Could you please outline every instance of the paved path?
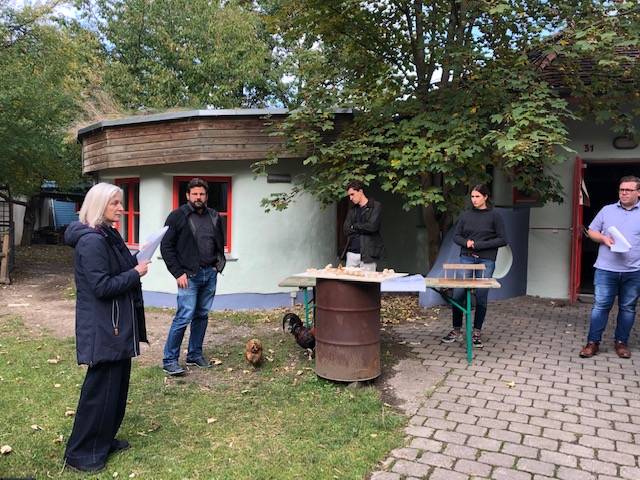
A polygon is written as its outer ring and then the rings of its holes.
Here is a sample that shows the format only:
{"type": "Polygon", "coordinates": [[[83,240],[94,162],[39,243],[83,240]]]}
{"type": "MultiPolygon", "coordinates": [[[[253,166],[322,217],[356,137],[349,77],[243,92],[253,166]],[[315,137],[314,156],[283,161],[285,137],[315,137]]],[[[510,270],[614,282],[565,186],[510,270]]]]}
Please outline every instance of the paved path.
{"type": "Polygon", "coordinates": [[[473,479],[530,480],[556,479],[569,480],[640,480],[640,321],[636,326],[630,342],[633,357],[627,360],[619,359],[613,349],[614,311],[603,340],[601,353],[592,359],[579,359],[578,352],[586,338],[590,305],[567,306],[563,303],[527,297],[490,303],[483,337],[485,348],[478,352],[472,366],[467,366],[463,343],[444,345],[438,340],[450,327],[450,312],[442,307],[438,321],[425,324],[405,324],[394,328],[421,359],[426,374],[438,380],[410,416],[405,448],[394,450],[384,462],[381,470],[372,474],[371,480],[456,480],[473,479]]]}

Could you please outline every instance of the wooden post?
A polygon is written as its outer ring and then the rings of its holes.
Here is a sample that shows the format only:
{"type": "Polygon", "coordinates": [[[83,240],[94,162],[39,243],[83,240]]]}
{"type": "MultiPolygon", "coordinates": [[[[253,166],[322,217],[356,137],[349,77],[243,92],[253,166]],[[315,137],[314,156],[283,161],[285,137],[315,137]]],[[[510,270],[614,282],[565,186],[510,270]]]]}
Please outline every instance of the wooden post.
{"type": "Polygon", "coordinates": [[[2,251],[0,254],[0,283],[9,284],[10,282],[8,271],[8,267],[10,248],[10,238],[9,233],[4,233],[2,240],[2,251]]]}

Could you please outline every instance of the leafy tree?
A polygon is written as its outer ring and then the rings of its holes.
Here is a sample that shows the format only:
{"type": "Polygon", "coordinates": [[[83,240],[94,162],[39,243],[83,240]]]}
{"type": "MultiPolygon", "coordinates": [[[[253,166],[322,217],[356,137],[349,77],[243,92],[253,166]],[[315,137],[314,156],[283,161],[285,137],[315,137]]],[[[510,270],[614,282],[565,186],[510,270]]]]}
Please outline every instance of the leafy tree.
{"type": "MultiPolygon", "coordinates": [[[[357,177],[403,197],[405,208],[421,207],[429,233],[428,256],[433,263],[442,237],[472,184],[490,180],[493,169],[502,169],[517,189],[556,203],[562,201],[561,185],[549,168],[565,159],[562,147],[567,141],[566,121],[586,112],[594,112],[599,120],[619,120],[619,128],[630,130],[630,118],[638,113],[638,86],[637,63],[620,60],[620,52],[631,46],[638,46],[639,11],[636,3],[583,0],[436,0],[428,3],[422,0],[275,0],[269,5],[270,23],[287,54],[299,106],[283,125],[291,149],[304,153],[310,170],[292,191],[264,201],[268,207],[283,208],[303,189],[328,203],[343,195],[345,183],[357,177]],[[583,100],[578,109],[572,107],[542,75],[540,57],[545,64],[556,56],[568,90],[583,100]],[[607,71],[615,73],[609,78],[598,76],[598,81],[581,81],[578,72],[586,53],[592,61],[595,73],[607,71]],[[337,126],[333,110],[345,106],[355,110],[352,124],[337,126]],[[611,95],[605,86],[624,78],[627,82],[623,94],[611,95]],[[622,102],[627,102],[624,115],[620,113],[622,102]]],[[[277,162],[277,157],[255,164],[256,171],[264,171],[277,162]]]]}
{"type": "MultiPolygon", "coordinates": [[[[85,105],[94,99],[97,44],[94,37],[73,22],[65,22],[55,17],[54,9],[61,2],[50,2],[34,8],[15,9],[2,2],[0,8],[0,112],[0,185],[7,186],[12,197],[22,195],[29,196],[39,191],[44,180],[54,180],[62,189],[77,182],[81,172],[79,147],[75,141],[75,133],[68,134],[70,127],[84,115],[85,105]]],[[[28,243],[34,219],[30,201],[22,203],[13,197],[12,201],[26,205],[24,242],[28,243]]]]}
{"type": "Polygon", "coordinates": [[[82,31],[66,28],[55,22],[52,13],[55,2],[35,8],[13,9],[4,2],[0,6],[0,34],[3,42],[0,51],[0,166],[0,184],[9,185],[13,194],[28,194],[38,191],[44,179],[54,180],[63,185],[76,180],[80,173],[79,150],[74,141],[69,141],[67,130],[81,110],[81,93],[87,86],[83,73],[87,68],[83,61],[86,57],[84,50],[88,40],[82,31]]]}
{"type": "Polygon", "coordinates": [[[273,43],[252,3],[247,1],[173,0],[98,0],[82,2],[84,14],[102,38],[108,59],[105,74],[105,85],[116,100],[129,109],[161,109],[181,107],[202,108],[209,106],[218,108],[258,107],[269,103],[286,101],[286,97],[272,50],[273,43]]]}

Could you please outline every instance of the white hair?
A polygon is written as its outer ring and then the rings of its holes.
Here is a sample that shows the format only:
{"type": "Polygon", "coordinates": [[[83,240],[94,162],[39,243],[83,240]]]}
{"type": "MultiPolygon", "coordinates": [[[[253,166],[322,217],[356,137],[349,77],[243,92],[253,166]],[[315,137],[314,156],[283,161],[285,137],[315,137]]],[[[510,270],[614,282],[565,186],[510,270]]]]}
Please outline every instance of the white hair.
{"type": "Polygon", "coordinates": [[[104,213],[110,200],[117,195],[123,196],[123,190],[115,185],[107,183],[98,183],[91,188],[86,195],[79,213],[79,221],[91,227],[95,227],[104,223],[104,213]]]}

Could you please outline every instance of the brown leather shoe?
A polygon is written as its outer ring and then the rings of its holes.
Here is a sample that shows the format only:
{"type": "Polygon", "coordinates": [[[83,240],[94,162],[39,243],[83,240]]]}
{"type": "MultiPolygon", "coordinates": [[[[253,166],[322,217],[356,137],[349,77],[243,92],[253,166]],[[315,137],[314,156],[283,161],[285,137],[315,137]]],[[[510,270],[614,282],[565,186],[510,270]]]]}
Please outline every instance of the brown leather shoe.
{"type": "Polygon", "coordinates": [[[615,350],[617,354],[620,358],[630,358],[631,354],[631,353],[626,344],[620,341],[616,341],[615,344],[615,350]]]}
{"type": "Polygon", "coordinates": [[[597,354],[599,349],[599,343],[595,342],[588,342],[586,346],[580,351],[579,356],[582,358],[589,358],[597,354]]]}

